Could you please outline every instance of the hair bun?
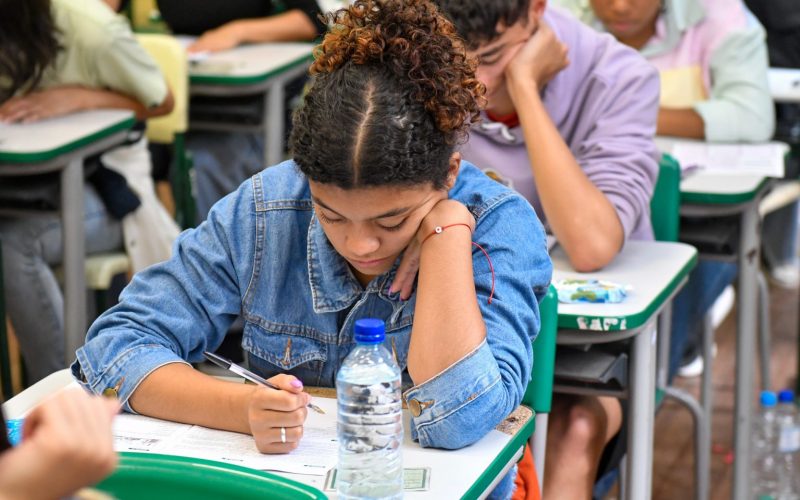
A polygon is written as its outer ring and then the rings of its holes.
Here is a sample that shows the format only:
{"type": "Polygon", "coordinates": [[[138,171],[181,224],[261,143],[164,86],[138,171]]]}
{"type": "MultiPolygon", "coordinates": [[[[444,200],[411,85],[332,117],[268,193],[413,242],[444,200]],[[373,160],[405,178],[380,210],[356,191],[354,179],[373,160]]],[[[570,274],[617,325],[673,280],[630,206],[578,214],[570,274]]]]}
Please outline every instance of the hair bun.
{"type": "Polygon", "coordinates": [[[357,0],[351,6],[326,15],[326,20],[330,28],[323,41],[315,50],[315,60],[310,69],[311,74],[330,73],[347,63],[358,65],[381,65],[399,78],[408,80],[415,88],[414,97],[424,104],[425,109],[434,116],[438,128],[444,133],[465,132],[470,123],[477,120],[480,107],[483,103],[484,86],[475,78],[476,60],[467,56],[463,41],[459,38],[452,23],[442,16],[431,0],[357,0]]]}

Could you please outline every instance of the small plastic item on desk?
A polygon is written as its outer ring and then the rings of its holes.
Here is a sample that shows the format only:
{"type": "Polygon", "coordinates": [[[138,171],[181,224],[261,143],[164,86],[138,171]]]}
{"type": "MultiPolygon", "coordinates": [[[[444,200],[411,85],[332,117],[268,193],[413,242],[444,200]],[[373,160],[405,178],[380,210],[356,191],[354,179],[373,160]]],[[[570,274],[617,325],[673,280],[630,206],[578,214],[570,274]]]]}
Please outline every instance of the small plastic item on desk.
{"type": "Polygon", "coordinates": [[[22,436],[22,432],[24,421],[24,419],[11,419],[6,422],[7,431],[9,442],[12,446],[16,446],[21,440],[22,436]]]}
{"type": "Polygon", "coordinates": [[[624,285],[604,280],[590,279],[563,279],[555,282],[554,285],[557,289],[559,302],[568,304],[579,303],[619,303],[625,300],[631,287],[628,285],[624,285]]]}

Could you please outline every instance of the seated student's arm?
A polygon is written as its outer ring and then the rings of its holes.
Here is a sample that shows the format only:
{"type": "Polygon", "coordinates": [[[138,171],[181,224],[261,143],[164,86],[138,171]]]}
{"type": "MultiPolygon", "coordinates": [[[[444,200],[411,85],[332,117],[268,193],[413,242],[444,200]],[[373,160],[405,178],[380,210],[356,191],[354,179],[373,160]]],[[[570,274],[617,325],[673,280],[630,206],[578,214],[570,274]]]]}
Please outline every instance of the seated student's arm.
{"type": "MultiPolygon", "coordinates": [[[[422,246],[413,326],[408,357],[408,370],[415,385],[403,395],[407,402],[417,400],[422,412],[412,418],[412,437],[423,446],[456,449],[477,441],[502,421],[519,405],[530,378],[533,341],[540,327],[538,304],[550,281],[552,267],[547,253],[543,228],[527,202],[517,194],[503,191],[472,210],[483,213],[472,236],[463,226],[451,227],[429,238],[422,246]],[[473,239],[488,251],[495,274],[495,289],[491,304],[487,303],[492,287],[492,278],[488,261],[481,251],[470,244],[473,239]]],[[[422,226],[438,225],[437,220],[427,220],[422,226]]]]}
{"type": "Polygon", "coordinates": [[[655,127],[659,85],[657,72],[631,51],[627,56],[634,69],[627,68],[622,62],[619,69],[631,75],[628,80],[606,86],[606,82],[596,83],[592,94],[586,98],[591,104],[596,125],[590,139],[574,148],[575,157],[550,118],[540,96],[540,89],[567,64],[564,47],[544,21],[539,29],[506,67],[507,87],[520,120],[539,196],[550,227],[577,271],[588,272],[602,268],[616,256],[639,217],[649,214],[649,201],[657,173],[656,149],[652,139],[655,127]],[[602,111],[593,111],[602,106],[602,111]]]}
{"type": "Polygon", "coordinates": [[[136,114],[137,119],[142,120],[167,114],[173,110],[174,99],[156,63],[138,43],[125,20],[109,11],[106,25],[93,30],[76,34],[73,41],[82,50],[93,55],[91,73],[96,76],[97,88],[68,84],[37,90],[11,99],[0,105],[0,121],[13,122],[30,122],[90,109],[129,109],[136,114]]]}
{"type": "Polygon", "coordinates": [[[233,231],[231,221],[247,225],[246,217],[255,217],[253,185],[251,180],[215,206],[204,224],[179,236],[172,259],[139,272],[121,295],[120,304],[99,318],[90,328],[85,345],[76,352],[77,361],[72,366],[73,375],[86,388],[97,394],[113,388],[125,410],[164,419],[253,434],[260,452],[287,452],[296,447],[301,435],[308,397],[294,377],[280,376],[271,379],[285,390],[279,391],[237,383],[223,382],[196,371],[187,363],[202,361],[204,351],[214,351],[219,347],[229,326],[241,311],[241,297],[253,276],[252,249],[256,247],[255,231],[233,231]],[[287,443],[280,443],[280,427],[287,427],[287,443]]]}
{"type": "Polygon", "coordinates": [[[209,51],[213,52],[230,49],[245,43],[296,41],[311,41],[324,31],[325,27],[317,17],[321,13],[315,0],[294,0],[287,3],[288,11],[262,18],[236,20],[204,33],[188,50],[192,52],[209,51]]]}
{"type": "MultiPolygon", "coordinates": [[[[768,85],[768,61],[764,31],[751,15],[747,14],[748,26],[729,33],[713,51],[710,62],[711,76],[711,94],[708,100],[699,102],[692,109],[660,111],[657,131],[658,135],[669,135],[718,141],[737,142],[743,141],[754,142],[770,140],[774,131],[774,108],[768,85]],[[678,121],[676,112],[681,112],[687,119],[678,121]],[[697,117],[701,118],[702,130],[698,129],[697,117]]],[[[730,29],[725,26],[718,29],[727,33],[730,29]]]]}

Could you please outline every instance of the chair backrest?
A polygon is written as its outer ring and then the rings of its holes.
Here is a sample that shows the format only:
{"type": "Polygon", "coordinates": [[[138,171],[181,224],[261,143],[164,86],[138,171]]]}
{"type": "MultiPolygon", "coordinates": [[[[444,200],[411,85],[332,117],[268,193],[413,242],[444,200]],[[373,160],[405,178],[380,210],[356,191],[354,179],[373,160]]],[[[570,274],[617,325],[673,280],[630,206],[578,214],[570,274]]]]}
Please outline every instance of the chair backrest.
{"type": "Polygon", "coordinates": [[[522,399],[522,403],[530,407],[537,413],[549,413],[551,408],[557,328],[557,313],[558,301],[556,289],[551,285],[547,293],[539,305],[541,325],[540,331],[533,344],[534,361],[531,380],[522,399]]]}
{"type": "Polygon", "coordinates": [[[671,155],[663,154],[659,164],[659,176],[650,202],[651,220],[656,240],[674,242],[678,240],[679,227],[680,189],[681,172],[678,162],[671,155]]]}
{"type": "Polygon", "coordinates": [[[175,104],[172,112],[165,116],[149,119],[147,123],[147,136],[150,141],[158,143],[172,143],[176,135],[184,133],[188,126],[188,64],[186,52],[180,43],[172,36],[160,34],[136,34],[137,40],[158,64],[172,92],[175,104]]]}
{"type": "Polygon", "coordinates": [[[130,15],[133,27],[137,29],[144,26],[147,26],[150,21],[151,16],[154,11],[157,11],[156,0],[132,0],[130,7],[130,15]]]}

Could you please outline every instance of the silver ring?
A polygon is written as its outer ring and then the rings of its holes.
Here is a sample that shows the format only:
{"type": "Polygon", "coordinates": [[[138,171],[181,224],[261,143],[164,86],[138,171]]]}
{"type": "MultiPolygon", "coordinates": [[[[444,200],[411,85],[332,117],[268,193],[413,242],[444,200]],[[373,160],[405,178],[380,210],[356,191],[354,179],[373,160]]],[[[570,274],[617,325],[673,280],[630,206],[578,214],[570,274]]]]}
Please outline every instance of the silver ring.
{"type": "Polygon", "coordinates": [[[285,444],[286,442],[286,431],[285,427],[281,427],[280,429],[281,433],[281,442],[285,444]]]}

